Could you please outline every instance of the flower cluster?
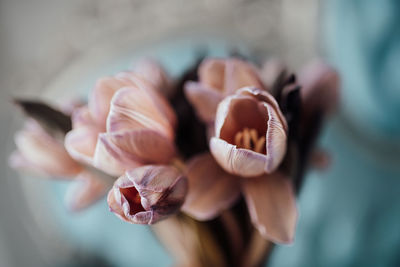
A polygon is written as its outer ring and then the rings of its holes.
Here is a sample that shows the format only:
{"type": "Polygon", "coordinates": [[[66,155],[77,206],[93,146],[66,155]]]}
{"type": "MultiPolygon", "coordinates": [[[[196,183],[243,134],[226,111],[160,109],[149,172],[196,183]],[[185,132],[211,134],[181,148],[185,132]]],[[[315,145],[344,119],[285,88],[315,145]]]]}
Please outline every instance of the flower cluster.
{"type": "Polygon", "coordinates": [[[124,221],[141,224],[152,224],[180,211],[200,221],[212,220],[230,208],[243,196],[253,225],[263,237],[277,243],[291,243],[294,237],[297,215],[295,196],[303,171],[309,160],[322,116],[329,114],[334,108],[337,100],[338,75],[332,68],[320,62],[315,62],[306,67],[297,79],[279,61],[268,61],[260,68],[244,60],[235,58],[220,59],[206,58],[197,68],[197,78],[185,81],[183,86],[175,86],[162,67],[152,61],[144,61],[134,69],[98,80],[91,92],[87,105],[75,106],[70,117],[71,127],[64,131],[62,137],[50,134],[45,123],[38,123],[34,118],[29,120],[25,129],[15,137],[18,151],[13,154],[10,163],[15,167],[41,171],[52,176],[74,177],[77,182],[68,193],[68,203],[76,210],[86,207],[108,191],[107,201],[111,211],[124,221]],[[208,149],[184,159],[176,138],[177,127],[182,125],[178,118],[181,111],[169,99],[176,90],[183,90],[182,94],[195,110],[197,117],[190,119],[201,121],[205,129],[203,134],[208,141],[208,149]]]}

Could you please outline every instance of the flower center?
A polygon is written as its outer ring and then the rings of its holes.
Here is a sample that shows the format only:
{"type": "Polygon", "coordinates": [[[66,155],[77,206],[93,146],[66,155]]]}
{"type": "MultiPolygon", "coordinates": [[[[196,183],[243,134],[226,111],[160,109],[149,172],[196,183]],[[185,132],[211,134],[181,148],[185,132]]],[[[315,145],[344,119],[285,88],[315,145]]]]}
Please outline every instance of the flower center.
{"type": "Polygon", "coordinates": [[[238,148],[243,148],[255,151],[255,152],[262,153],[265,151],[265,144],[266,140],[265,136],[259,136],[257,130],[255,129],[244,128],[242,131],[236,133],[234,140],[235,144],[238,148]]]}
{"type": "Polygon", "coordinates": [[[130,207],[130,214],[133,215],[138,212],[145,211],[145,210],[141,204],[141,199],[139,194],[137,190],[133,187],[130,187],[126,188],[121,188],[120,191],[124,196],[128,202],[130,207]]]}

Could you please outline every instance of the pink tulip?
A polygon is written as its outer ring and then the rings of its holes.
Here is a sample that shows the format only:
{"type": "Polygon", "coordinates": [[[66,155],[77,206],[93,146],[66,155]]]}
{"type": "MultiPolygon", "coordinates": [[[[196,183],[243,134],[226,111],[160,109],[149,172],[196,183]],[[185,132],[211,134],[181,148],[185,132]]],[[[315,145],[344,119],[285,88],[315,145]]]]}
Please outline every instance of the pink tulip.
{"type": "Polygon", "coordinates": [[[122,175],[126,170],[153,163],[162,164],[168,163],[175,155],[174,136],[174,129],[176,122],[174,111],[167,101],[154,87],[152,83],[146,80],[142,76],[129,72],[123,72],[112,77],[104,78],[98,81],[91,94],[88,106],[83,107],[73,114],[73,130],[68,133],[65,140],[65,145],[68,151],[73,158],[86,164],[91,165],[111,175],[116,176],[122,175]]]}
{"type": "Polygon", "coordinates": [[[66,151],[62,142],[49,134],[43,129],[41,125],[31,118],[25,123],[25,127],[15,135],[15,142],[18,149],[11,156],[9,160],[10,165],[15,168],[26,170],[57,177],[72,177],[80,172],[82,169],[81,165],[71,158],[67,151],[66,151]]]}
{"type": "Polygon", "coordinates": [[[276,101],[268,92],[252,87],[241,88],[235,95],[226,97],[219,105],[216,116],[215,127],[215,136],[210,139],[210,150],[216,160],[224,170],[232,174],[247,177],[258,176],[264,173],[271,173],[275,171],[281,162],[286,152],[287,128],[286,121],[282,114],[276,101]]]}
{"type": "Polygon", "coordinates": [[[152,224],[174,213],[178,212],[183,202],[187,192],[187,180],[178,170],[173,167],[165,165],[147,165],[127,172],[122,176],[116,180],[112,189],[108,195],[108,204],[111,210],[121,219],[128,222],[138,224],[152,224]]]}
{"type": "Polygon", "coordinates": [[[236,58],[222,59],[216,59],[210,58],[204,60],[199,67],[198,73],[199,77],[199,82],[187,82],[185,85],[185,93],[188,99],[195,108],[200,118],[207,123],[212,123],[214,120],[217,107],[219,102],[225,97],[234,93],[240,88],[247,86],[254,86],[260,88],[264,88],[258,74],[258,69],[250,63],[236,58]]]}
{"type": "Polygon", "coordinates": [[[73,185],[68,190],[66,201],[67,205],[71,211],[76,211],[84,209],[94,203],[106,193],[110,186],[101,178],[99,174],[92,171],[86,168],[72,158],[65,149],[62,141],[51,135],[46,132],[39,123],[32,119],[26,122],[24,129],[16,134],[15,140],[18,150],[11,155],[9,162],[11,167],[46,175],[52,177],[72,180],[73,185]]]}
{"type": "Polygon", "coordinates": [[[182,210],[190,216],[200,221],[213,219],[223,211],[228,209],[232,206],[242,193],[245,197],[251,219],[254,225],[263,237],[276,243],[288,244],[293,242],[297,218],[297,211],[294,192],[291,180],[278,171],[270,174],[264,174],[258,177],[250,178],[244,178],[227,173],[218,165],[210,154],[204,154],[195,157],[187,164],[186,175],[188,179],[189,189],[182,210]]]}

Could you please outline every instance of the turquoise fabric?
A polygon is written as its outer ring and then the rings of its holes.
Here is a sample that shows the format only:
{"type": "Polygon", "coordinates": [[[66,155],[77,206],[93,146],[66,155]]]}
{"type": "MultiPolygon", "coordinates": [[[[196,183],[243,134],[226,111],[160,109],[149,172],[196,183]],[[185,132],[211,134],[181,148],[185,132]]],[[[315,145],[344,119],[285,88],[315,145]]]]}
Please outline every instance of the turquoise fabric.
{"type": "Polygon", "coordinates": [[[322,32],[328,57],[339,70],[342,78],[341,108],[338,116],[330,122],[322,137],[321,144],[332,153],[333,164],[329,172],[323,173],[311,172],[302,191],[299,201],[300,216],[296,240],[292,247],[278,246],[271,259],[270,266],[400,266],[400,99],[400,2],[395,0],[366,1],[362,0],[333,0],[324,2],[322,13],[322,32]]]}

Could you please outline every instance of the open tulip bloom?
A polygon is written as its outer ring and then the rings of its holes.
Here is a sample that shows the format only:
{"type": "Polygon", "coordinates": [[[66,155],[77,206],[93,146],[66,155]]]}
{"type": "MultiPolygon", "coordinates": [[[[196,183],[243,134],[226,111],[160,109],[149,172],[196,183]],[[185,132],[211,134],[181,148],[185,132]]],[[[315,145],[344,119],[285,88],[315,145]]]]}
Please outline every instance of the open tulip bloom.
{"type": "MultiPolygon", "coordinates": [[[[334,70],[322,62],[314,62],[305,67],[298,77],[290,73],[282,62],[272,60],[259,67],[250,62],[236,58],[219,59],[207,57],[176,81],[172,80],[158,63],[148,60],[140,62],[134,69],[98,80],[90,93],[87,104],[76,105],[69,112],[57,110],[45,104],[33,101],[16,101],[30,117],[23,130],[16,134],[17,151],[10,156],[10,165],[16,168],[37,172],[53,177],[69,179],[73,182],[66,195],[66,202],[71,210],[81,210],[89,206],[108,192],[107,202],[110,210],[125,222],[140,224],[153,224],[168,218],[184,216],[198,222],[214,221],[226,217],[227,212],[235,212],[236,207],[244,203],[249,221],[262,237],[274,243],[289,244],[293,242],[298,215],[296,204],[296,194],[299,190],[307,167],[313,165],[314,146],[324,118],[334,110],[338,99],[339,78],[334,70]]],[[[227,231],[237,229],[238,223],[230,223],[227,231]]]]}

